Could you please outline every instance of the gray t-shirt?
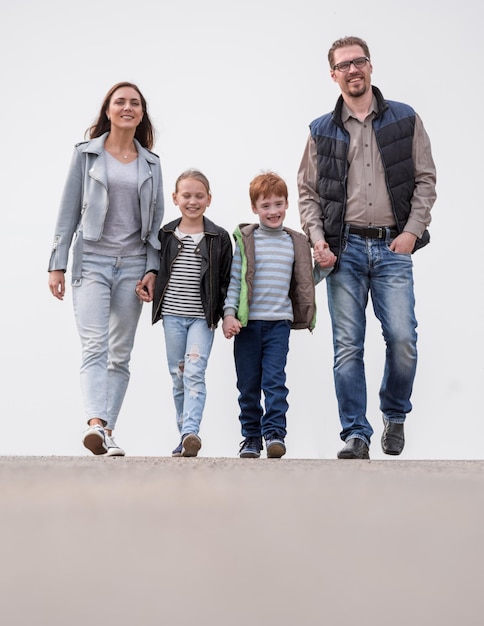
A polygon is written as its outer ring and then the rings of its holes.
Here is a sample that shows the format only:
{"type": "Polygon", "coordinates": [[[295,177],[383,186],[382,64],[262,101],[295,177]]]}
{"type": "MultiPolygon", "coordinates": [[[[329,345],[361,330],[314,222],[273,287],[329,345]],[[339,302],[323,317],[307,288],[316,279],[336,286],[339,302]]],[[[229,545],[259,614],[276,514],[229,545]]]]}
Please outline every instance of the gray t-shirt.
{"type": "Polygon", "coordinates": [[[83,245],[83,251],[108,256],[136,256],[146,254],[145,245],[141,238],[141,219],[138,192],[138,159],[126,164],[113,157],[108,153],[104,151],[104,157],[106,161],[108,184],[108,207],[101,239],[96,242],[84,240],[83,245]]]}

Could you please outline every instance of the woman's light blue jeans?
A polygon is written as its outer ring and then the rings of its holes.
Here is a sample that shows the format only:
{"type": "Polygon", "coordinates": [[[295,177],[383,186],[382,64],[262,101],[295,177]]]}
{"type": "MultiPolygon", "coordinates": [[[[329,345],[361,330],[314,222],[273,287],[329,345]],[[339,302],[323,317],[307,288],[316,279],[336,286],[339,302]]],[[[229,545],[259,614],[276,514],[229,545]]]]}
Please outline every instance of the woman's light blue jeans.
{"type": "Polygon", "coordinates": [[[87,421],[93,418],[98,418],[104,421],[107,428],[113,431],[125,396],[130,376],[129,364],[142,305],[135,293],[136,282],[143,276],[146,268],[146,257],[114,257],[85,253],[82,260],[82,279],[73,283],[73,307],[82,348],[82,355],[80,377],[87,421]]]}
{"type": "Polygon", "coordinates": [[[380,322],[386,347],[384,372],[380,388],[380,409],[386,420],[403,423],[412,406],[410,401],[417,364],[417,322],[414,312],[415,302],[413,284],[412,258],[410,254],[396,254],[389,249],[390,235],[389,229],[386,239],[369,239],[351,234],[346,236],[340,259],[339,269],[327,276],[327,292],[333,332],[334,358],[334,379],[342,430],[340,434],[342,441],[354,437],[361,438],[369,445],[373,430],[366,416],[367,402],[367,393],[364,362],[364,348],[366,325],[366,309],[370,293],[375,315],[380,322]]]}
{"type": "Polygon", "coordinates": [[[164,333],[168,366],[173,384],[173,396],[175,405],[177,426],[182,437],[190,432],[198,435],[206,399],[206,393],[205,374],[214,339],[214,331],[209,328],[205,319],[172,315],[164,315],[163,320],[164,333]]]}

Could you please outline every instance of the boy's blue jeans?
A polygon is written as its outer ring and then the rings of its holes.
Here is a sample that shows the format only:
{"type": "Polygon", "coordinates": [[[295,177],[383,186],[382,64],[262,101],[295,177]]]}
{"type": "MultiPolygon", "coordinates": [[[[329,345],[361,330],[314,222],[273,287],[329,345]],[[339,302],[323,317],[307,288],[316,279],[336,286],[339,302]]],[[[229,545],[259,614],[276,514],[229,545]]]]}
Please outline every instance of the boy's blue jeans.
{"type": "Polygon", "coordinates": [[[205,374],[214,339],[214,331],[209,328],[205,319],[172,315],[164,315],[163,320],[164,334],[169,371],[173,382],[173,392],[178,430],[182,436],[192,432],[198,435],[206,400],[206,393],[205,374]]]}
{"type": "Polygon", "coordinates": [[[285,367],[289,348],[290,322],[286,320],[280,321],[265,321],[253,320],[236,335],[234,341],[234,354],[237,377],[237,387],[240,393],[238,399],[240,410],[241,433],[245,437],[269,436],[284,439],[286,432],[286,414],[288,409],[285,367]],[[261,395],[263,391],[265,411],[261,404],[261,395]]]}
{"type": "Polygon", "coordinates": [[[389,249],[390,235],[388,230],[386,239],[370,239],[347,233],[340,258],[339,269],[326,277],[329,309],[332,321],[334,352],[334,379],[342,430],[340,434],[342,441],[354,437],[362,438],[369,446],[373,430],[366,416],[367,396],[364,362],[364,346],[366,326],[366,309],[370,293],[375,315],[380,322],[386,347],[385,366],[379,394],[380,398],[380,410],[388,421],[403,423],[412,406],[410,401],[417,364],[417,323],[414,312],[415,302],[413,284],[412,259],[410,254],[397,254],[389,249]]]}

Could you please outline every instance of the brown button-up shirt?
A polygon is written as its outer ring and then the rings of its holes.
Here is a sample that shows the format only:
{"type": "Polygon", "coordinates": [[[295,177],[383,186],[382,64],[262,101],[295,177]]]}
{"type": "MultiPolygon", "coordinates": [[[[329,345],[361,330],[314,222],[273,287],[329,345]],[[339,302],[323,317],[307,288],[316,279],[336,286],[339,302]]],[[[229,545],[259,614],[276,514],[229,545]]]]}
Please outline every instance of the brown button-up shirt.
{"type": "Polygon", "coordinates": [[[350,136],[348,159],[349,164],[347,186],[347,198],[345,222],[357,226],[396,227],[389,194],[386,186],[384,167],[373,130],[372,121],[376,113],[376,101],[374,97],[372,108],[363,122],[354,117],[347,105],[343,103],[342,118],[344,125],[350,136]]]}

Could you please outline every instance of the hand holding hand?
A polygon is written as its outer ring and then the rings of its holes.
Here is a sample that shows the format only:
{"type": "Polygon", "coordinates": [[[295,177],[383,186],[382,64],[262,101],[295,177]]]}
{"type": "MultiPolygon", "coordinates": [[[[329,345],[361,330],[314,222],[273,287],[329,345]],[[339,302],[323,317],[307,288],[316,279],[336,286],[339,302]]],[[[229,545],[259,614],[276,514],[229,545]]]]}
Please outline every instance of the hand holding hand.
{"type": "Polygon", "coordinates": [[[227,315],[223,321],[222,327],[224,335],[228,340],[239,333],[242,327],[241,322],[235,317],[231,315],[227,315]]]}
{"type": "Polygon", "coordinates": [[[141,280],[137,281],[135,289],[136,294],[141,301],[147,303],[152,301],[154,296],[154,289],[156,281],[156,275],[152,272],[147,272],[141,280]]]}
{"type": "Polygon", "coordinates": [[[314,254],[313,252],[314,259],[320,267],[325,268],[333,267],[335,265],[337,258],[334,254],[330,249],[328,243],[323,240],[320,240],[314,244],[314,254]]]}

